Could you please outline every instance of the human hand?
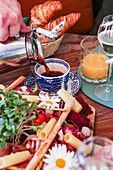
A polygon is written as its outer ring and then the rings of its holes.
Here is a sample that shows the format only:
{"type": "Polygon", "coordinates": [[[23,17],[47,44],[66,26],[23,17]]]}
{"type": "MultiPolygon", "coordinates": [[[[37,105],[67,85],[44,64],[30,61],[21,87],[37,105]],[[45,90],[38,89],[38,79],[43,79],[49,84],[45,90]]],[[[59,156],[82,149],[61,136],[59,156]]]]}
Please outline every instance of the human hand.
{"type": "Polygon", "coordinates": [[[25,24],[23,21],[21,12],[21,8],[19,2],[16,0],[0,0],[0,41],[4,41],[8,39],[8,37],[12,37],[16,35],[19,31],[22,32],[29,32],[30,30],[31,29],[27,26],[25,24]]]}

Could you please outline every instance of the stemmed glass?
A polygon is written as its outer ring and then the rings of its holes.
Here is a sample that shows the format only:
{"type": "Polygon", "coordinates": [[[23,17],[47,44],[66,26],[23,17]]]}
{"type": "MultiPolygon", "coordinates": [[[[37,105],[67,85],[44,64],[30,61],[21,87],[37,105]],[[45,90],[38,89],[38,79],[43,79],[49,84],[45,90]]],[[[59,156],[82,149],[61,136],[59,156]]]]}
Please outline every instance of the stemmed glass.
{"type": "MultiPolygon", "coordinates": [[[[104,16],[102,23],[99,27],[97,36],[101,46],[105,52],[108,56],[109,58],[113,57],[113,15],[109,15],[105,17],[104,16]]],[[[113,85],[111,84],[110,83],[110,78],[112,70],[112,64],[108,64],[108,69],[107,82],[106,84],[102,84],[97,86],[94,91],[94,94],[100,99],[106,101],[112,101],[113,99],[113,85]]]]}
{"type": "Polygon", "coordinates": [[[113,141],[109,139],[104,137],[94,136],[95,137],[90,137],[84,140],[79,147],[76,154],[77,156],[78,161],[80,169],[85,170],[111,170],[113,167],[113,141]]]}

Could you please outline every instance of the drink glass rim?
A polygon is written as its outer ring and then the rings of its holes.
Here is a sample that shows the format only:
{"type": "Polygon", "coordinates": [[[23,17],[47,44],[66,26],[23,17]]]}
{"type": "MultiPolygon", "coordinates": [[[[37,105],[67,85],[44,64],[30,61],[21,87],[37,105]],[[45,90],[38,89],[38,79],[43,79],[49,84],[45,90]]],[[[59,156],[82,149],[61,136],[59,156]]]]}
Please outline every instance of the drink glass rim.
{"type": "Polygon", "coordinates": [[[113,141],[110,139],[106,137],[98,136],[91,136],[91,137],[84,139],[83,143],[86,144],[84,143],[91,142],[93,140],[104,140],[108,142],[113,145],[113,141]]]}
{"type": "Polygon", "coordinates": [[[94,38],[94,42],[96,39],[98,42],[98,38],[95,36],[89,36],[85,37],[85,38],[81,40],[80,45],[81,48],[89,53],[95,53],[93,54],[101,53],[105,54],[105,52],[103,51],[96,52],[96,51],[89,50],[86,48],[85,48],[83,44],[85,40],[87,40],[89,38],[94,38]]]}
{"type": "Polygon", "coordinates": [[[103,21],[105,21],[105,19],[111,16],[113,17],[113,14],[110,14],[106,16],[103,18],[103,21]]]}
{"type": "MultiPolygon", "coordinates": [[[[111,149],[111,154],[113,157],[113,141],[110,139],[106,137],[98,136],[91,136],[91,137],[84,139],[84,140],[80,145],[77,151],[77,155],[78,159],[83,161],[83,166],[85,163],[84,157],[83,159],[82,156],[82,152],[81,148],[84,144],[87,145],[88,145],[87,142],[89,142],[89,143],[93,141],[94,141],[95,144],[95,141],[99,141],[99,140],[107,142],[106,144],[108,143],[109,146],[110,144],[112,151],[111,149]]],[[[106,160],[106,163],[110,163],[111,165],[112,167],[113,165],[113,161],[111,160],[106,160]]],[[[108,145],[104,145],[106,146],[108,145]]]]}
{"type": "MultiPolygon", "coordinates": [[[[50,59],[45,59],[45,61],[59,61],[60,63],[60,61],[64,63],[67,63],[65,64],[69,67],[68,68],[67,72],[62,75],[55,77],[48,77],[44,76],[37,72],[37,65],[43,66],[38,63],[35,65],[34,69],[35,73],[41,77],[47,79],[51,79],[49,80],[54,79],[56,79],[64,77],[68,74],[69,74],[70,70],[70,66],[69,63],[64,60],[57,58],[48,58],[50,59]]],[[[47,64],[48,64],[48,63],[47,62],[47,64]]],[[[59,70],[58,69],[58,71],[59,71],[59,70]]],[[[61,71],[61,70],[60,69],[60,71],[61,71]]]]}

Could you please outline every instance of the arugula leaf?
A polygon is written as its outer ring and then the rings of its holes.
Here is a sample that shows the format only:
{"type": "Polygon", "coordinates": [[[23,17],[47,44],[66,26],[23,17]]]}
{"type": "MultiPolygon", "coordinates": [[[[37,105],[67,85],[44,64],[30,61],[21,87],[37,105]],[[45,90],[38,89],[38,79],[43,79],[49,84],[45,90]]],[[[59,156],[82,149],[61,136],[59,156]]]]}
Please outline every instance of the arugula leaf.
{"type": "Polygon", "coordinates": [[[0,125],[3,125],[5,122],[3,118],[0,118],[0,125]]]}
{"type": "Polygon", "coordinates": [[[6,146],[6,142],[4,138],[0,143],[0,148],[4,148],[6,146]]]}
{"type": "Polygon", "coordinates": [[[30,117],[28,116],[31,111],[35,111],[37,114],[37,110],[36,109],[38,108],[36,103],[34,102],[32,102],[32,104],[28,101],[26,100],[28,99],[23,98],[21,94],[17,93],[17,91],[10,89],[8,89],[10,90],[6,93],[1,90],[0,91],[0,98],[1,96],[0,104],[0,147],[3,148],[4,148],[7,142],[15,143],[19,138],[21,133],[21,131],[23,131],[27,130],[32,129],[35,131],[38,130],[36,129],[41,127],[39,126],[29,126],[28,128],[28,124],[26,127],[26,122],[27,122],[37,117],[34,115],[30,117]]]}

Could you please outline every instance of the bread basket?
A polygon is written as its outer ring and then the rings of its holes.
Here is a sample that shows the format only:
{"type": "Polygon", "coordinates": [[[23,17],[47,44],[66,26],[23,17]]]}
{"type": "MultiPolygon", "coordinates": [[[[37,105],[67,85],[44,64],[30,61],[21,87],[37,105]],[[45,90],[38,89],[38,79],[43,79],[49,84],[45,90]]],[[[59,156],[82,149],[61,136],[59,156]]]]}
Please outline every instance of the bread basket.
{"type": "MultiPolygon", "coordinates": [[[[54,54],[55,50],[56,52],[63,38],[63,35],[61,36],[57,39],[54,41],[43,43],[42,46],[44,58],[48,57],[54,54]]],[[[29,24],[31,18],[29,17],[25,17],[27,18],[23,18],[24,23],[27,25],[29,24]]]]}
{"type": "Polygon", "coordinates": [[[63,38],[63,35],[54,41],[46,43],[43,43],[42,46],[44,58],[48,57],[54,54],[55,50],[56,52],[63,38]]]}

